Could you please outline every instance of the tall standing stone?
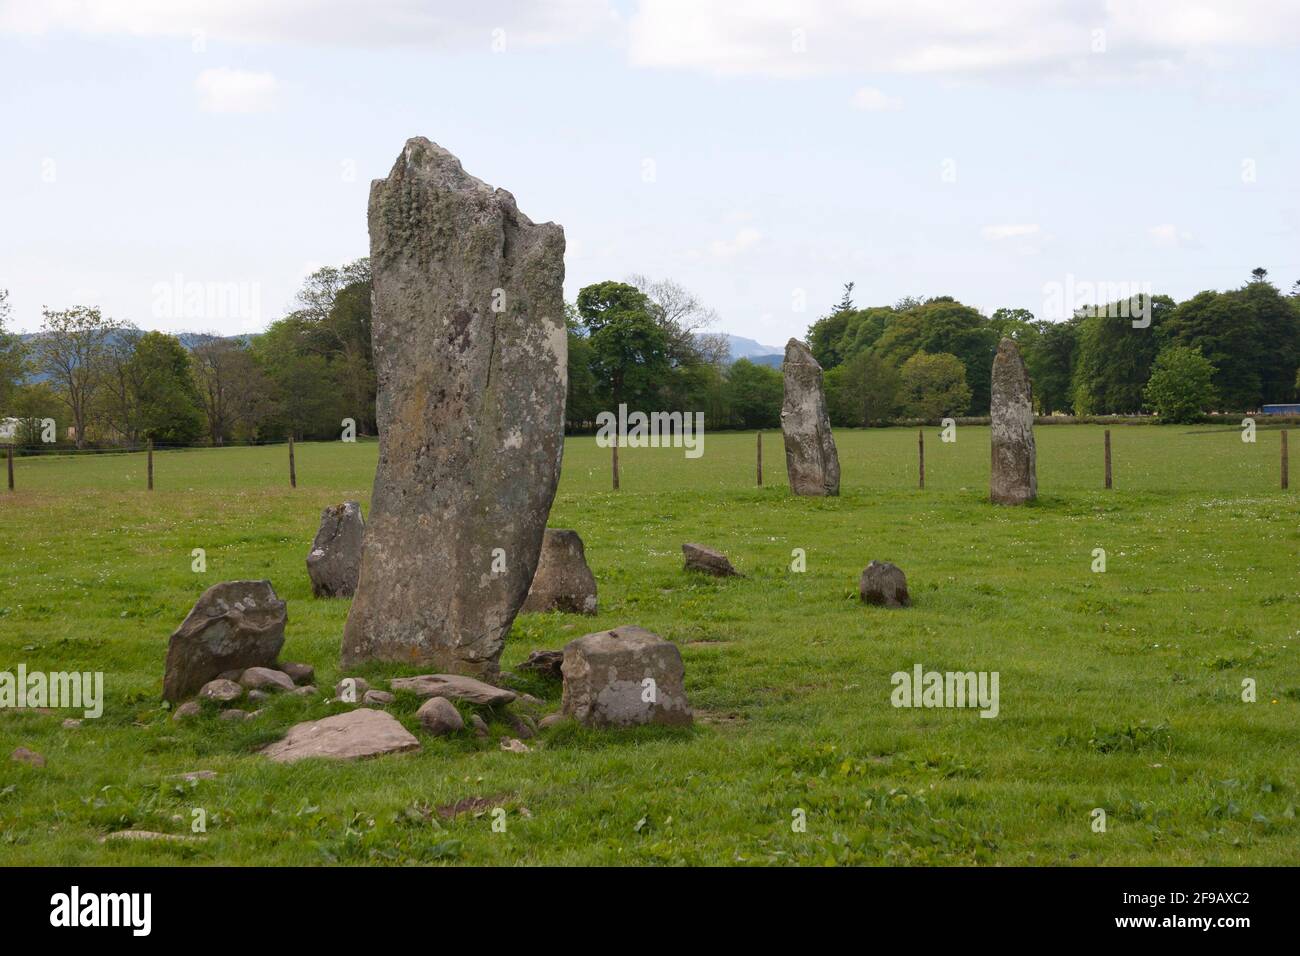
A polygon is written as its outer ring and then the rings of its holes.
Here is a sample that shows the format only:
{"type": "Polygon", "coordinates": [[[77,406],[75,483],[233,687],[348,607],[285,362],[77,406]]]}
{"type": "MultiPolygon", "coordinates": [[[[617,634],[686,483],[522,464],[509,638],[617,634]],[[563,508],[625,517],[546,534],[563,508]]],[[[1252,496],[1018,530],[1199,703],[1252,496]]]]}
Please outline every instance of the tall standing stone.
{"type": "Polygon", "coordinates": [[[567,343],[562,294],[564,238],[561,226],[534,223],[518,210],[513,196],[466,173],[454,155],[424,138],[409,139],[387,179],[372,182],[369,209],[373,303],[373,336],[380,452],[357,589],[344,632],[341,658],[345,667],[370,659],[429,664],[444,672],[490,676],[496,673],[504,637],[528,593],[560,472],[567,377],[567,343]]]}
{"type": "Polygon", "coordinates": [[[781,418],[789,483],[794,494],[822,496],[839,494],[840,470],[824,394],[821,367],[805,344],[793,338],[787,343],[783,365],[784,397],[781,418]]]}
{"type": "Polygon", "coordinates": [[[1004,337],[1000,341],[992,368],[992,386],[990,411],[991,431],[991,464],[990,495],[992,502],[999,504],[1021,504],[1037,497],[1036,464],[1031,386],[1026,367],[1014,341],[1004,337]]]}

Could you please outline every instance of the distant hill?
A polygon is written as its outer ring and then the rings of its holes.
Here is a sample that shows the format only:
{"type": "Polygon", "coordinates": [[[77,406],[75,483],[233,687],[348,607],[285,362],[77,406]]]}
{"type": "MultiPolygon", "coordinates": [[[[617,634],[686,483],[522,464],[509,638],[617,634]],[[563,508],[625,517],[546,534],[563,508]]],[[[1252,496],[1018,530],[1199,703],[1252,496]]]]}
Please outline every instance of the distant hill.
{"type": "Polygon", "coordinates": [[[783,348],[765,345],[753,339],[726,333],[722,333],[728,341],[731,362],[743,357],[755,363],[779,368],[783,360],[783,348]]]}

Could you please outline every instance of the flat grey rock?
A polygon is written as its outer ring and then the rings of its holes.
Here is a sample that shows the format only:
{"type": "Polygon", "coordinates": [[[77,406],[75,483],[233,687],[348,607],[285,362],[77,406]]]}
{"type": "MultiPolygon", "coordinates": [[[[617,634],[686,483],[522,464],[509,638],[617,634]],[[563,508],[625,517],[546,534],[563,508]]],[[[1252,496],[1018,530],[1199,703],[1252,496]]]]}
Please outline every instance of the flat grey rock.
{"type": "Polygon", "coordinates": [[[310,758],[350,760],[415,750],[420,746],[418,739],[403,727],[400,722],[385,711],[361,708],[344,713],[293,726],[283,739],[260,750],[263,755],[275,762],[288,763],[310,758]]]}
{"type": "Polygon", "coordinates": [[[517,696],[514,692],[488,684],[474,678],[453,674],[432,674],[390,680],[390,686],[393,691],[405,691],[424,697],[442,697],[480,705],[495,706],[512,702],[517,696]]]}

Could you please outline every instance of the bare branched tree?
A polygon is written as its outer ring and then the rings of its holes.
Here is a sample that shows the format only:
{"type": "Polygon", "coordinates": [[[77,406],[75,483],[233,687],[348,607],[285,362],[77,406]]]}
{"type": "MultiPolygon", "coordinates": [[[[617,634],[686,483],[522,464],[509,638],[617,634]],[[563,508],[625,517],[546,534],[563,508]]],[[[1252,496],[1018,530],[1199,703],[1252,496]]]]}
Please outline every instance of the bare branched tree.
{"type": "Polygon", "coordinates": [[[110,339],[121,327],[116,321],[104,318],[98,308],[77,306],[64,311],[54,311],[44,308],[42,329],[35,346],[35,365],[54,381],[57,396],[68,408],[71,415],[77,449],[84,448],[95,395],[100,385],[103,368],[102,359],[110,339]]]}
{"type": "Polygon", "coordinates": [[[726,335],[706,331],[717,319],[716,311],[702,303],[696,295],[672,279],[652,280],[643,274],[634,274],[628,277],[627,282],[645,294],[651,303],[653,317],[667,335],[670,360],[676,365],[701,363],[724,364],[729,356],[729,347],[726,335]]]}

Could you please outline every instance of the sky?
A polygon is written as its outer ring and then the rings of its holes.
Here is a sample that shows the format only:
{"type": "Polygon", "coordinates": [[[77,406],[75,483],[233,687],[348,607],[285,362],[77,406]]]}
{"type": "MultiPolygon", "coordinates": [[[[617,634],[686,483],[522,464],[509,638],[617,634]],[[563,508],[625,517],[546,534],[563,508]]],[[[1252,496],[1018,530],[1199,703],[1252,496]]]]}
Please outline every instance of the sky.
{"type": "Polygon", "coordinates": [[[413,0],[0,0],[0,287],[11,290],[12,329],[36,331],[44,308],[96,305],[113,318],[164,331],[256,332],[285,313],[308,272],[367,255],[366,210],[369,180],[386,176],[407,138],[421,134],[454,152],[472,175],[510,190],[530,219],[562,223],[567,237],[566,298],[593,282],[639,274],[678,281],[717,311],[716,329],[779,346],[830,309],[850,280],[858,306],[889,304],[905,296],[951,295],[984,311],[1023,307],[1046,319],[1102,288],[1163,292],[1181,300],[1203,289],[1237,287],[1260,265],[1285,290],[1300,277],[1300,4],[1286,0],[982,0],[803,0],[624,0],[430,2],[413,0]]]}

